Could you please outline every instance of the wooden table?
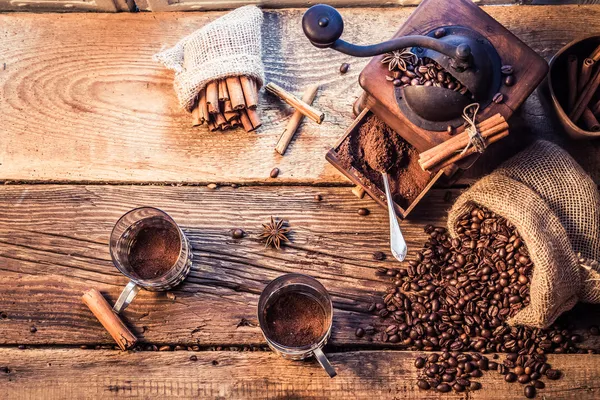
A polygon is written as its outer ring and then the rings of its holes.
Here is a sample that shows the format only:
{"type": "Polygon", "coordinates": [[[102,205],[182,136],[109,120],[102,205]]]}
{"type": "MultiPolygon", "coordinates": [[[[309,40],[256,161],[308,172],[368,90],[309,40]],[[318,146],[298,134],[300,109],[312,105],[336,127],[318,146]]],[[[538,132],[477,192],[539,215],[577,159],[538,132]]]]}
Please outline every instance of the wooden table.
{"type": "MultiPolygon", "coordinates": [[[[314,104],[328,115],[321,127],[306,120],[283,158],[273,148],[293,110],[261,92],[262,128],[257,132],[210,133],[204,128],[190,128],[190,116],[178,110],[171,84],[173,75],[151,60],[153,54],[223,13],[0,14],[0,179],[5,183],[0,194],[0,398],[123,398],[127,397],[262,398],[423,398],[437,395],[415,389],[414,353],[356,338],[353,331],[373,318],[365,312],[366,305],[383,291],[388,283],[373,274],[377,266],[397,266],[388,251],[387,213],[368,198],[358,199],[351,193],[349,183],[324,160],[324,155],[352,120],[352,103],[360,93],[356,77],[367,61],[313,48],[301,33],[302,8],[265,11],[264,59],[268,79],[298,94],[314,81],[324,85],[314,104]],[[165,209],[183,227],[194,248],[194,266],[187,281],[169,294],[141,292],[123,316],[144,347],[180,346],[184,351],[121,352],[113,349],[115,343],[79,298],[86,289],[96,287],[113,303],[127,281],[112,265],[108,251],[108,237],[117,218],[130,209],[145,204],[165,209]],[[329,353],[339,375],[330,380],[315,362],[289,362],[261,349],[266,346],[257,324],[256,306],[259,293],[270,280],[287,272],[302,272],[318,278],[332,294],[335,308],[334,327],[329,353]],[[280,251],[264,249],[256,237],[261,225],[272,216],[287,219],[294,232],[292,243],[280,251]],[[232,228],[242,228],[248,235],[239,241],[230,237],[232,228]],[[380,263],[372,258],[373,251],[386,251],[388,258],[380,263]],[[338,69],[341,62],[351,62],[350,72],[341,76],[338,69]],[[367,218],[356,214],[359,206],[372,210],[367,218]],[[268,178],[273,167],[282,170],[278,178],[268,178]],[[206,187],[217,182],[217,190],[206,187]]],[[[511,137],[449,188],[435,188],[402,225],[412,255],[424,243],[424,224],[443,225],[451,202],[466,185],[539,136],[559,142],[600,182],[600,142],[573,143],[565,139],[534,93],[511,122],[511,137]]],[[[547,59],[571,39],[600,30],[600,6],[488,6],[484,9],[547,59]]],[[[550,359],[566,376],[543,391],[545,398],[599,398],[600,355],[555,355],[550,359]]],[[[414,8],[368,9],[344,9],[346,39],[364,44],[389,38],[414,8]]],[[[522,396],[522,386],[505,383],[500,375],[488,373],[482,379],[484,390],[445,398],[490,398],[522,396]]],[[[600,321],[599,307],[583,307],[586,322],[600,321]]],[[[586,348],[600,349],[598,341],[586,340],[586,348]]]]}

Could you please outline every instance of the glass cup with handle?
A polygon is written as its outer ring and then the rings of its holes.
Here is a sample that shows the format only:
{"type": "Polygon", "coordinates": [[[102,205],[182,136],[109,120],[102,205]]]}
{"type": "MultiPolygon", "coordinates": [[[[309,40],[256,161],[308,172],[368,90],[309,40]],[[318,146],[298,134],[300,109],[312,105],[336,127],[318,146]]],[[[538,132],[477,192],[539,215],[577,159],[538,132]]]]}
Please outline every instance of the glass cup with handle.
{"type": "Polygon", "coordinates": [[[331,335],[333,316],[333,308],[331,298],[323,285],[315,279],[307,275],[292,273],[277,278],[267,285],[260,296],[258,304],[258,320],[263,334],[270,348],[284,358],[292,360],[301,360],[314,356],[332,379],[337,374],[322,350],[331,335]],[[293,292],[307,296],[318,303],[323,310],[324,316],[323,327],[323,334],[312,343],[300,347],[287,346],[277,342],[267,323],[267,314],[270,307],[282,296],[293,292]]]}
{"type": "Polygon", "coordinates": [[[189,241],[181,229],[169,215],[161,210],[151,207],[141,207],[129,211],[119,219],[112,231],[110,238],[110,254],[116,268],[131,280],[124,289],[113,307],[114,312],[118,313],[125,309],[135,297],[141,288],[151,291],[166,291],[178,285],[187,277],[191,268],[193,255],[189,241]],[[179,253],[177,259],[169,269],[161,275],[150,278],[141,277],[130,261],[131,250],[142,231],[150,232],[154,230],[167,230],[176,233],[179,239],[179,253]]]}

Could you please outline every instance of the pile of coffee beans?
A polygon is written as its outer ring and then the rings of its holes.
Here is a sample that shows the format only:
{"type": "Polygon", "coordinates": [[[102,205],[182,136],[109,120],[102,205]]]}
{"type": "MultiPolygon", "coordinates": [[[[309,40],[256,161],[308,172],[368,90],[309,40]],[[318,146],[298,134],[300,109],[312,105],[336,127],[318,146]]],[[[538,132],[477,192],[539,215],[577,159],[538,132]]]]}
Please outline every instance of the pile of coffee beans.
{"type": "Polygon", "coordinates": [[[416,57],[416,63],[406,62],[406,70],[403,71],[397,68],[391,71],[391,75],[387,78],[392,81],[394,86],[402,87],[413,86],[425,86],[442,87],[470,96],[468,89],[449,73],[439,64],[433,60],[426,57],[420,58],[416,57]]]}
{"type": "Polygon", "coordinates": [[[426,227],[425,231],[429,237],[424,247],[406,267],[395,269],[379,268],[376,274],[391,277],[393,284],[386,292],[382,302],[370,304],[369,310],[383,319],[382,325],[361,327],[356,330],[356,336],[383,342],[400,343],[408,349],[444,352],[430,355],[427,359],[417,358],[415,365],[423,371],[417,384],[422,389],[434,389],[440,392],[474,390],[480,386],[470,381],[482,375],[482,371],[496,370],[505,375],[506,381],[526,384],[525,395],[530,398],[544,385],[539,378],[558,379],[561,373],[547,365],[545,353],[584,353],[575,346],[582,338],[557,324],[547,329],[541,329],[508,325],[506,321],[529,303],[529,283],[533,268],[526,246],[513,225],[504,218],[486,209],[474,206],[471,210],[460,218],[457,227],[458,238],[451,239],[445,228],[426,227]],[[490,361],[481,353],[509,353],[503,362],[490,361]],[[477,354],[463,353],[471,351],[477,354]]]}

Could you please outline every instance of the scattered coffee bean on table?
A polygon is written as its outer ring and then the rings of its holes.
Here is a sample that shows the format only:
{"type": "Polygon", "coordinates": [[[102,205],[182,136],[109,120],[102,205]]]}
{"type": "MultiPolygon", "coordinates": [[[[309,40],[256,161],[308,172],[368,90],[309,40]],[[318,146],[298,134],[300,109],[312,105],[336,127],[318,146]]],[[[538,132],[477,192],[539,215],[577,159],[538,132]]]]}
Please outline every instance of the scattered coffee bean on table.
{"type": "Polygon", "coordinates": [[[359,208],[358,210],[358,214],[362,216],[366,216],[369,215],[370,211],[366,208],[359,208]]]}
{"type": "Polygon", "coordinates": [[[364,330],[367,341],[370,335],[383,342],[398,342],[405,349],[440,352],[415,359],[415,366],[419,371],[417,385],[421,390],[435,390],[443,393],[451,391],[460,392],[480,389],[482,385],[474,381],[488,371],[498,371],[507,382],[519,382],[527,386],[525,397],[536,395],[537,390],[545,386],[541,379],[555,380],[561,378],[561,372],[548,364],[546,353],[584,353],[575,346],[582,339],[558,322],[546,329],[507,325],[507,319],[529,304],[529,282],[534,267],[522,238],[510,222],[486,209],[474,206],[458,220],[457,238],[451,239],[445,228],[426,226],[425,231],[429,236],[422,250],[403,268],[377,268],[376,275],[389,277],[394,284],[385,292],[382,301],[369,306],[368,311],[381,317],[382,324],[364,330]],[[507,353],[502,361],[492,361],[482,353],[507,353]]]}
{"type": "Polygon", "coordinates": [[[232,237],[235,239],[240,239],[244,237],[244,232],[243,230],[238,228],[239,229],[234,229],[232,232],[232,237]]]}
{"type": "Polygon", "coordinates": [[[280,170],[277,168],[273,168],[270,173],[270,177],[272,178],[276,178],[279,174],[280,170]]]}
{"type": "Polygon", "coordinates": [[[347,73],[350,67],[350,64],[346,63],[342,63],[340,67],[340,73],[343,74],[347,73]]]}

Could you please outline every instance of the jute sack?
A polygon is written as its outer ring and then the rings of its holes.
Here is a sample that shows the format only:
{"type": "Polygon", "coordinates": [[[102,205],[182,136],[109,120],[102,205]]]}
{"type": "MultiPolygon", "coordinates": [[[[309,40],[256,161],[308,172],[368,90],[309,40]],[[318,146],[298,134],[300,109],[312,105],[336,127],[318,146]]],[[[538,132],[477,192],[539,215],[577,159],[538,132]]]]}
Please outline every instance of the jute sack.
{"type": "Polygon", "coordinates": [[[508,220],[516,227],[528,249],[534,267],[530,287],[530,303],[507,322],[513,325],[526,325],[532,327],[548,327],[562,313],[570,309],[579,301],[600,303],[600,275],[598,265],[600,258],[600,198],[596,185],[571,156],[558,146],[546,141],[539,141],[506,162],[491,174],[481,179],[459,197],[449,212],[448,226],[451,237],[457,237],[456,228],[458,220],[475,204],[485,207],[508,220]]]}
{"type": "Polygon", "coordinates": [[[191,112],[196,95],[211,81],[231,76],[248,76],[256,79],[259,87],[264,83],[264,72],[262,60],[261,37],[261,27],[263,20],[263,15],[261,10],[255,6],[245,6],[235,10],[212,22],[179,41],[176,45],[155,55],[154,59],[163,63],[166,67],[175,71],[174,87],[181,107],[191,112]]]}

